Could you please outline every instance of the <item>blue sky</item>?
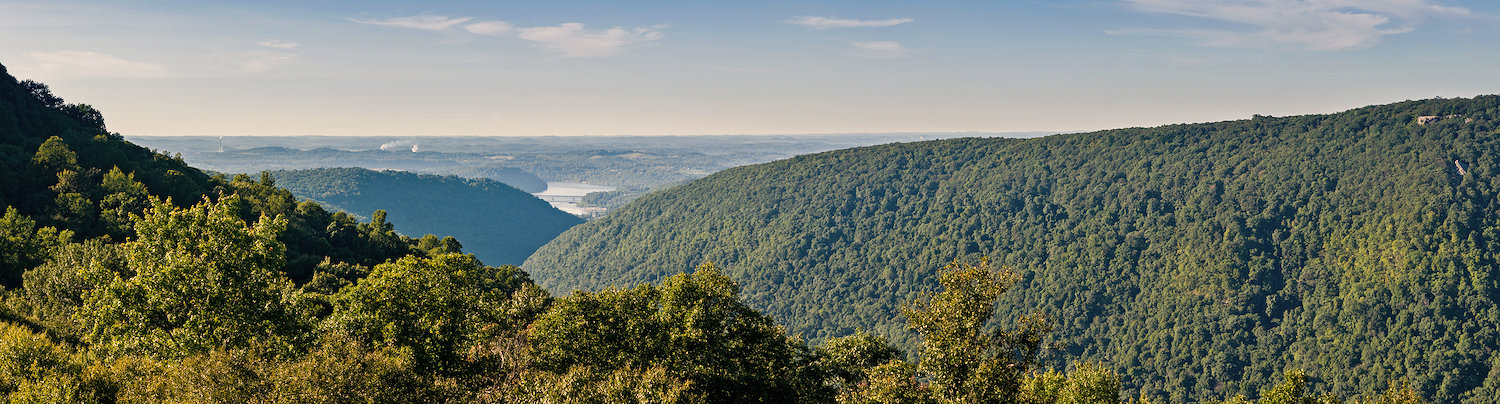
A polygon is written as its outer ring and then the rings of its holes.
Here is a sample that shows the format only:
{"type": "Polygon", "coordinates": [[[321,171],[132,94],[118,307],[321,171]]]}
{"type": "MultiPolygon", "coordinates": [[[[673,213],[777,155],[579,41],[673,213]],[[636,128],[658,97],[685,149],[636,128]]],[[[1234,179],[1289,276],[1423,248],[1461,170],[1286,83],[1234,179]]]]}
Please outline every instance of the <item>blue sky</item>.
{"type": "Polygon", "coordinates": [[[129,135],[459,135],[772,134],[869,132],[1068,131],[1248,118],[1253,114],[1285,115],[1333,112],[1366,105],[1433,97],[1463,97],[1500,92],[1500,5],[1492,1],[1408,0],[1095,0],[1081,1],[480,1],[0,1],[0,60],[15,76],[43,81],[68,100],[92,104],[104,112],[111,129],[129,135]]]}

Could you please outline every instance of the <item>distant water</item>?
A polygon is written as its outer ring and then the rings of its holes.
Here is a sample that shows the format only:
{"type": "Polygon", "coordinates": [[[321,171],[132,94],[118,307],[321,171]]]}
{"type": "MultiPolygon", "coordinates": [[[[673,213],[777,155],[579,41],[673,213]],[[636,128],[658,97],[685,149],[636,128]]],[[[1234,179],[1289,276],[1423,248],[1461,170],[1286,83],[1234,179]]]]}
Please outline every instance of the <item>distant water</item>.
{"type": "Polygon", "coordinates": [[[616,187],[601,185],[571,182],[554,182],[548,181],[546,191],[532,194],[548,202],[557,209],[580,216],[590,216],[602,214],[603,208],[595,208],[579,207],[578,203],[582,196],[594,192],[614,191],[616,187]]]}
{"type": "Polygon", "coordinates": [[[588,193],[614,191],[616,187],[601,185],[571,182],[553,182],[549,181],[547,184],[548,188],[544,191],[534,195],[576,196],[580,197],[588,193]]]}

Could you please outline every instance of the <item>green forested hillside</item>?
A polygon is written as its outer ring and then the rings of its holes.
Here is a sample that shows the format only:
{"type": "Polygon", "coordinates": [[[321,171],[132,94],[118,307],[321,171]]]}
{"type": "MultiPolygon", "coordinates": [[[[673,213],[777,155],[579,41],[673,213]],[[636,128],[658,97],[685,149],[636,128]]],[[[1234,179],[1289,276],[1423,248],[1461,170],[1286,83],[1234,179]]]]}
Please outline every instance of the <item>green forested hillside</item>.
{"type": "Polygon", "coordinates": [[[793,331],[818,340],[870,329],[910,348],[917,343],[897,314],[899,305],[935,287],[940,263],[983,256],[1015,269],[1021,278],[999,307],[1006,322],[1034,312],[1045,314],[1055,329],[1047,341],[1061,348],[1043,361],[1098,360],[1119,371],[1128,396],[1140,392],[1178,402],[1233,393],[1253,394],[1294,368],[1341,394],[1375,390],[1404,379],[1436,402],[1489,402],[1500,393],[1500,284],[1500,212],[1500,96],[1411,101],[1330,114],[1115,130],[1031,139],[958,139],[849,149],[736,168],[634,201],[606,217],[571,229],[538,251],[523,267],[548,290],[594,289],[654,281],[709,260],[742,285],[744,299],[793,331]],[[1419,125],[1418,116],[1440,117],[1419,125]]]}
{"type": "MultiPolygon", "coordinates": [[[[0,65],[0,205],[14,206],[23,214],[40,217],[44,222],[79,221],[88,219],[75,212],[49,211],[58,197],[75,201],[62,204],[62,208],[85,209],[76,199],[90,189],[89,182],[98,182],[105,173],[117,167],[159,195],[182,200],[196,199],[212,188],[209,176],[189,167],[180,160],[123,141],[119,135],[106,131],[101,113],[86,104],[67,104],[42,84],[33,82],[18,82],[0,65]],[[57,138],[42,153],[38,153],[44,143],[53,137],[57,138]],[[64,171],[68,172],[63,179],[58,176],[64,171]]],[[[106,224],[89,222],[73,223],[81,233],[91,235],[109,233],[106,224]]]]}
{"type": "Polygon", "coordinates": [[[69,233],[53,241],[82,240],[106,236],[110,242],[122,242],[135,235],[130,216],[149,209],[154,198],[169,199],[175,206],[189,207],[206,199],[231,194],[240,194],[237,212],[244,220],[253,220],[263,214],[288,218],[287,228],[277,239],[288,247],[282,271],[298,281],[307,281],[321,262],[372,265],[412,253],[421,254],[427,250],[457,251],[456,246],[438,248],[437,240],[426,241],[398,236],[383,222],[362,223],[343,212],[329,212],[314,202],[298,202],[290,192],[273,186],[269,176],[212,177],[184,163],[180,157],[160,154],[125,141],[118,133],[106,132],[102,114],[85,104],[67,104],[41,83],[17,81],[0,66],[0,204],[16,211],[1,223],[8,240],[0,245],[6,259],[0,263],[0,286],[11,288],[20,286],[23,269],[42,263],[49,245],[22,234],[41,227],[69,233]]]}
{"type": "Polygon", "coordinates": [[[455,237],[464,242],[463,249],[492,264],[520,264],[537,248],[568,228],[583,222],[577,217],[558,210],[530,194],[493,180],[417,174],[397,171],[375,171],[357,168],[327,168],[269,172],[277,185],[300,197],[321,202],[331,208],[362,215],[383,208],[388,214],[386,218],[398,232],[412,235],[433,234],[455,237]]]}
{"type": "MultiPolygon", "coordinates": [[[[0,223],[0,375],[0,401],[22,403],[254,402],[259,403],[357,402],[374,403],[874,403],[993,404],[1151,403],[1151,397],[1123,398],[1119,373],[1092,361],[1053,367],[1038,361],[1051,323],[1038,315],[1018,317],[1015,324],[992,327],[994,308],[1019,278],[1010,270],[954,262],[937,275],[942,291],[914,295],[899,314],[922,338],[919,360],[910,360],[882,337],[862,332],[811,346],[744,302],[739,285],[710,264],[653,283],[552,297],[516,266],[485,266],[452,238],[400,236],[379,210],[367,224],[309,201],[299,202],[269,174],[208,177],[172,158],[143,151],[104,131],[102,117],[93,109],[64,103],[37,83],[20,83],[0,73],[0,95],[21,88],[26,97],[0,98],[0,110],[13,115],[14,127],[0,128],[0,138],[9,141],[2,178],[17,179],[4,190],[26,210],[7,205],[0,223]],[[153,182],[151,173],[166,173],[165,183],[153,182]]],[[[1262,403],[1344,403],[1340,397],[1321,393],[1331,387],[1295,369],[1250,395],[1262,403]]],[[[1422,402],[1412,389],[1393,386],[1364,390],[1352,403],[1408,404],[1422,402]]],[[[1229,403],[1249,403],[1245,396],[1223,394],[1229,403]]],[[[1172,376],[1205,374],[1193,369],[1172,376]]]]}

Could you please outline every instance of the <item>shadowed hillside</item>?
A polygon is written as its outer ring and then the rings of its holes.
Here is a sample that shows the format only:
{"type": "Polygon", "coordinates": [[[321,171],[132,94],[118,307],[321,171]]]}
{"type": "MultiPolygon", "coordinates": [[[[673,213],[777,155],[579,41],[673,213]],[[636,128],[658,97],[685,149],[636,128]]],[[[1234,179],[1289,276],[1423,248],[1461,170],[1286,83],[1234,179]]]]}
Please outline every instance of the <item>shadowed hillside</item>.
{"type": "Polygon", "coordinates": [[[463,242],[464,249],[491,264],[520,264],[536,249],[566,229],[583,221],[577,217],[558,210],[532,195],[497,181],[355,168],[326,168],[270,172],[276,183],[300,197],[323,203],[332,209],[339,209],[355,214],[367,214],[381,208],[388,213],[386,217],[398,232],[411,235],[430,234],[455,237],[463,242]]]}

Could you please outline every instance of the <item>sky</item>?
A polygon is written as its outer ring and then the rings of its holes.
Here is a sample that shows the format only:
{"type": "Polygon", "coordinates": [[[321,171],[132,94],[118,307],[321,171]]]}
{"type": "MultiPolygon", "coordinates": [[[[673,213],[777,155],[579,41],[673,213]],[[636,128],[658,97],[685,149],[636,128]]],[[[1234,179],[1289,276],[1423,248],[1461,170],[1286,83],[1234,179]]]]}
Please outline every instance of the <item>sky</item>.
{"type": "Polygon", "coordinates": [[[16,77],[44,82],[69,102],[90,104],[103,112],[110,130],[129,135],[346,135],[415,136],[660,135],[1074,131],[1333,112],[1402,100],[1500,93],[1500,1],[1433,0],[733,1],[575,1],[571,0],[447,1],[148,1],[0,0],[0,62],[16,77]]]}

